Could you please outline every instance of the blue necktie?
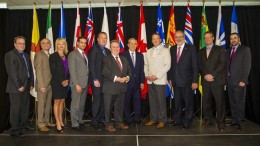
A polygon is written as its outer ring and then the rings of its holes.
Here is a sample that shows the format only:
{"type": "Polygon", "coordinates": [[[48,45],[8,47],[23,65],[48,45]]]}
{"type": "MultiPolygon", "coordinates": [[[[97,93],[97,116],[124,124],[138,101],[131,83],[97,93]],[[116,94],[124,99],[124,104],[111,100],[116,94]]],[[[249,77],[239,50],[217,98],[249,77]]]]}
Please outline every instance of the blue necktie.
{"type": "Polygon", "coordinates": [[[28,66],[27,61],[25,57],[24,53],[20,53],[20,55],[21,55],[26,66],[28,78],[30,78],[30,74],[28,66]]]}
{"type": "Polygon", "coordinates": [[[104,55],[104,56],[108,56],[107,55],[105,48],[101,47],[102,51],[104,55]]]}

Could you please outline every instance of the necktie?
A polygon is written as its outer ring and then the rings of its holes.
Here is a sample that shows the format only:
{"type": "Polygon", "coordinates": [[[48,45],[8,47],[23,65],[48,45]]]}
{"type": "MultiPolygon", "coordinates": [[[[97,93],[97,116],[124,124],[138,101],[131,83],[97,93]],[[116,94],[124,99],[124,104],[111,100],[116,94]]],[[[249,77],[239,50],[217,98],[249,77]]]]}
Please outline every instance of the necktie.
{"type": "Polygon", "coordinates": [[[133,64],[134,68],[135,66],[135,58],[134,53],[131,53],[131,57],[133,64]]]}
{"type": "Polygon", "coordinates": [[[207,58],[208,58],[211,50],[210,46],[209,49],[208,47],[206,52],[207,54],[207,58]]]}
{"type": "Polygon", "coordinates": [[[228,71],[229,77],[231,72],[230,71],[230,67],[235,53],[235,49],[237,48],[233,47],[232,50],[230,57],[229,64],[229,73],[228,71]]]}
{"type": "Polygon", "coordinates": [[[179,58],[180,60],[181,47],[178,47],[178,49],[176,61],[178,64],[179,58]]]}
{"type": "Polygon", "coordinates": [[[101,48],[104,55],[104,56],[108,56],[107,55],[105,48],[101,48]]]}
{"type": "Polygon", "coordinates": [[[87,58],[86,60],[85,54],[86,53],[82,52],[82,56],[86,64],[87,65],[88,65],[87,58]]]}
{"type": "Polygon", "coordinates": [[[26,66],[27,71],[27,75],[29,79],[30,78],[30,74],[28,66],[24,53],[20,53],[20,55],[21,55],[26,66]]]}
{"type": "Polygon", "coordinates": [[[117,56],[116,58],[115,56],[117,64],[121,72],[122,72],[122,67],[120,62],[117,56]]]}
{"type": "Polygon", "coordinates": [[[48,58],[50,55],[49,51],[47,54],[48,58]]]}

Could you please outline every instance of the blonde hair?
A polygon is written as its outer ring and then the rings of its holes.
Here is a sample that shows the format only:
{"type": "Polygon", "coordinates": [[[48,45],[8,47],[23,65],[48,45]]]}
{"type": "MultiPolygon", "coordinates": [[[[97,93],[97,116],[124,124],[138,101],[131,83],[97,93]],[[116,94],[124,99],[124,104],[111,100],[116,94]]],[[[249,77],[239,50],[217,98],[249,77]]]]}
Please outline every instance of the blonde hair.
{"type": "Polygon", "coordinates": [[[64,54],[66,54],[67,56],[68,52],[68,46],[66,40],[63,38],[57,38],[55,42],[55,52],[59,51],[58,50],[58,44],[59,42],[63,42],[65,45],[64,54]]]}

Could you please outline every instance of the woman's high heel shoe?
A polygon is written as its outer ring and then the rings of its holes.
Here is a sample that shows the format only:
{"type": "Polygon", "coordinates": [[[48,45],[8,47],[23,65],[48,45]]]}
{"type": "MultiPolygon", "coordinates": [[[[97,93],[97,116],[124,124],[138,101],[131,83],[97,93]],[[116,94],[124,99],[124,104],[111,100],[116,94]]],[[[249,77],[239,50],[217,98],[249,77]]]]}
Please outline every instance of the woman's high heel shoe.
{"type": "Polygon", "coordinates": [[[57,127],[57,132],[62,133],[63,132],[63,128],[61,126],[61,129],[58,129],[57,127]]]}

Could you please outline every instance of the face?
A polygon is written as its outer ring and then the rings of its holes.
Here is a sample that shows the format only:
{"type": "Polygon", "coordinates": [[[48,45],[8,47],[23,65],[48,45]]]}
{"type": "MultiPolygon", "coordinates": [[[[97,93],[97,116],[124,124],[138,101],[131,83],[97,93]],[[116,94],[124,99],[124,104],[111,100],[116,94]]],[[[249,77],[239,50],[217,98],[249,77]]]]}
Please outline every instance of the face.
{"type": "Polygon", "coordinates": [[[133,39],[131,39],[128,43],[129,50],[130,49],[133,53],[136,49],[137,45],[137,41],[133,39]]]}
{"type": "Polygon", "coordinates": [[[107,35],[102,33],[100,34],[99,35],[97,39],[99,45],[104,47],[107,43],[107,35]]]}
{"type": "Polygon", "coordinates": [[[49,52],[49,50],[51,47],[51,42],[49,40],[45,39],[44,38],[41,42],[41,48],[46,51],[49,52]]]}
{"type": "Polygon", "coordinates": [[[58,40],[57,47],[58,52],[64,52],[66,47],[66,46],[65,42],[64,42],[60,40],[59,42],[58,40]]]}
{"type": "Polygon", "coordinates": [[[79,42],[77,42],[77,47],[82,50],[84,50],[86,48],[87,40],[82,38],[82,39],[79,40],[79,42]]]}
{"type": "Polygon", "coordinates": [[[159,35],[155,34],[153,35],[152,36],[152,42],[154,46],[155,47],[159,46],[161,43],[161,39],[159,35]]]}
{"type": "Polygon", "coordinates": [[[184,42],[185,44],[185,40],[184,35],[182,32],[176,32],[175,35],[175,40],[178,46],[181,46],[184,42]]]}
{"type": "Polygon", "coordinates": [[[111,52],[114,56],[118,56],[120,51],[120,47],[118,43],[117,42],[113,42],[113,44],[112,42],[110,46],[111,52]]]}
{"type": "Polygon", "coordinates": [[[21,52],[25,50],[25,40],[21,38],[19,38],[19,40],[18,38],[14,44],[15,48],[19,51],[21,51],[21,52]]]}
{"type": "Polygon", "coordinates": [[[230,36],[230,43],[232,46],[236,46],[239,45],[240,41],[240,37],[239,39],[238,35],[234,34],[230,36]]]}
{"type": "Polygon", "coordinates": [[[210,45],[213,44],[214,38],[212,34],[210,33],[206,33],[204,36],[204,40],[206,45],[210,45]]]}

